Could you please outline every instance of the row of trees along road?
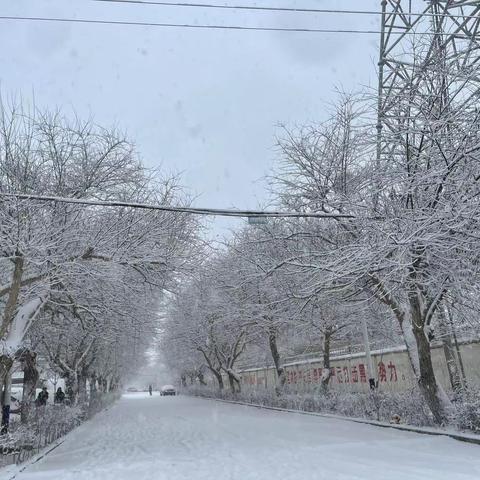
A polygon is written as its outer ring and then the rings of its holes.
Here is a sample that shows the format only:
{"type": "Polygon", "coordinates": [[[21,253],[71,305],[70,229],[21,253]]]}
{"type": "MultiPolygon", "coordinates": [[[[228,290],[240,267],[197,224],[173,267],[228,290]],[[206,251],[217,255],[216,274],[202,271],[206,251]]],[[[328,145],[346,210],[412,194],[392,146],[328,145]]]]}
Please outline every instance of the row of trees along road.
{"type": "MultiPolygon", "coordinates": [[[[231,384],[239,388],[234,362],[254,351],[255,343],[268,347],[278,375],[278,390],[285,382],[279,343],[287,331],[309,330],[323,337],[326,368],[328,363],[330,341],[359,330],[359,317],[375,305],[374,328],[385,339],[400,339],[407,347],[409,359],[423,397],[437,423],[446,423],[451,403],[435,377],[431,353],[431,340],[441,332],[446,343],[452,324],[478,334],[479,284],[480,112],[478,104],[480,66],[467,51],[463,63],[438,51],[434,35],[416,41],[414,63],[405,65],[405,74],[399,76],[398,94],[392,93],[394,113],[389,115],[390,128],[384,132],[381,156],[376,156],[376,102],[367,92],[357,96],[342,94],[325,123],[284,130],[278,141],[279,159],[269,180],[276,206],[307,213],[350,214],[355,218],[331,220],[309,219],[269,221],[266,225],[242,228],[220,252],[214,253],[179,297],[173,301],[165,329],[167,362],[175,364],[176,352],[191,352],[186,370],[197,371],[205,364],[221,383],[220,372],[227,372],[231,384]]],[[[455,386],[462,384],[459,371],[450,363],[455,386]]],[[[328,386],[328,367],[323,383],[328,386]]]]}
{"type": "MultiPolygon", "coordinates": [[[[87,378],[93,394],[96,390],[108,391],[120,385],[123,379],[134,371],[156,332],[159,303],[167,290],[171,291],[196,260],[198,226],[190,215],[155,211],[140,211],[129,208],[105,208],[50,202],[40,202],[3,197],[0,201],[0,387],[4,389],[3,404],[7,405],[11,370],[14,360],[20,360],[24,369],[23,421],[27,422],[38,381],[37,359],[41,357],[59,375],[65,379],[73,403],[86,400],[87,378]]],[[[180,187],[176,177],[163,178],[157,173],[145,170],[131,143],[119,130],[102,128],[89,121],[68,120],[60,113],[25,109],[18,104],[0,106],[0,191],[29,193],[104,200],[115,199],[169,205],[188,205],[188,199],[180,187]]]]}

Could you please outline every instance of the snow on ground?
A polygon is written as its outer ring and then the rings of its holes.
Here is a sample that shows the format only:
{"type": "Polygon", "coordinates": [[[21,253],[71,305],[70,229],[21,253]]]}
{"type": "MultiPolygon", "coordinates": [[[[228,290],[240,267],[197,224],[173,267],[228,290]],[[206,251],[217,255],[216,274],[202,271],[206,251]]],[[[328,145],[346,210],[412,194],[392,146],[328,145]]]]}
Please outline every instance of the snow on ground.
{"type": "MultiPolygon", "coordinates": [[[[480,447],[444,437],[436,437],[375,427],[341,420],[265,410],[189,397],[160,397],[156,392],[152,398],[147,394],[128,394],[108,410],[103,412],[68,435],[65,442],[36,464],[29,466],[14,478],[18,480],[147,480],[268,480],[272,479],[289,480],[389,480],[430,480],[472,480],[480,478],[480,447]]],[[[0,480],[11,478],[9,474],[0,472],[0,480]]]]}

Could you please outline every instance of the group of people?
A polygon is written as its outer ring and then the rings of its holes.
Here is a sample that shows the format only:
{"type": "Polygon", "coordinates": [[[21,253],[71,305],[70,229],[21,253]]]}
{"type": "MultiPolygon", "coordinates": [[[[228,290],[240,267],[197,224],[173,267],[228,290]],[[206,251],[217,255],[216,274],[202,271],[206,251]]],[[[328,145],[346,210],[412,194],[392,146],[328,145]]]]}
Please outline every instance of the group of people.
{"type": "MultiPolygon", "coordinates": [[[[41,391],[38,395],[35,404],[38,406],[45,406],[48,402],[49,394],[47,388],[48,387],[43,387],[41,391]]],[[[64,404],[66,396],[61,387],[59,387],[55,393],[54,398],[54,403],[57,404],[64,404]]]]}

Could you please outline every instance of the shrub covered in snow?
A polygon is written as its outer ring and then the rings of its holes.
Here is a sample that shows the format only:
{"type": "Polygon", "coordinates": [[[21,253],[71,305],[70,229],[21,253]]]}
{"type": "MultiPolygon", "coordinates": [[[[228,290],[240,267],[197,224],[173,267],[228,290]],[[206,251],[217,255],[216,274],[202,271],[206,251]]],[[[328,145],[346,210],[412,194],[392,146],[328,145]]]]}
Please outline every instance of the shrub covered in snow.
{"type": "Polygon", "coordinates": [[[100,411],[106,408],[112,404],[120,398],[121,394],[118,390],[105,393],[101,393],[97,392],[90,400],[87,411],[89,417],[93,416],[100,411]]]}
{"type": "MultiPolygon", "coordinates": [[[[185,389],[185,393],[207,397],[239,401],[266,406],[312,412],[335,414],[344,416],[389,422],[394,418],[395,422],[418,426],[431,426],[435,424],[432,416],[418,389],[414,388],[404,392],[389,392],[373,391],[365,393],[354,393],[333,391],[308,393],[298,393],[286,391],[281,395],[276,395],[274,391],[249,389],[233,394],[228,390],[220,391],[206,387],[198,386],[192,386],[185,389]]],[[[461,429],[480,431],[480,391],[469,390],[456,397],[451,417],[451,425],[461,429]]]]}
{"type": "Polygon", "coordinates": [[[480,432],[480,389],[476,388],[469,388],[462,391],[457,395],[455,397],[453,402],[455,407],[452,414],[452,423],[461,429],[465,429],[472,430],[476,432],[480,432]]]}
{"type": "Polygon", "coordinates": [[[28,424],[23,424],[18,420],[11,420],[7,434],[0,436],[0,465],[8,463],[19,463],[40,449],[50,444],[76,427],[85,420],[110,405],[119,398],[120,394],[116,392],[95,395],[89,403],[81,404],[75,406],[61,405],[50,405],[35,408],[28,424]]]}

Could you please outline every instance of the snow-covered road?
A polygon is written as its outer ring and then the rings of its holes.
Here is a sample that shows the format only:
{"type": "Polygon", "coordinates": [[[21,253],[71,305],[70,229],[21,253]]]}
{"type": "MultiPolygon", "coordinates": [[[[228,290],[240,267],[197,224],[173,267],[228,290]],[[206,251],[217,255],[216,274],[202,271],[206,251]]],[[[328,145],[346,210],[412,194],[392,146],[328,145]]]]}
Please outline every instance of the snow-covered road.
{"type": "MultiPolygon", "coordinates": [[[[14,478],[21,480],[205,480],[274,480],[346,479],[381,480],[430,480],[475,480],[480,478],[480,447],[444,437],[434,437],[358,424],[340,420],[271,411],[187,397],[161,397],[157,394],[153,397],[143,394],[127,394],[114,406],[83,425],[69,435],[64,443],[36,464],[30,466],[14,478]]],[[[12,474],[0,473],[0,479],[10,478],[12,474]]]]}

